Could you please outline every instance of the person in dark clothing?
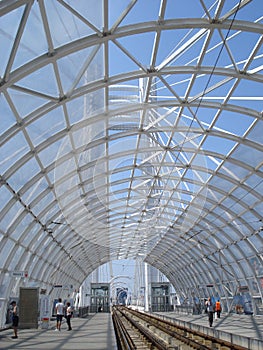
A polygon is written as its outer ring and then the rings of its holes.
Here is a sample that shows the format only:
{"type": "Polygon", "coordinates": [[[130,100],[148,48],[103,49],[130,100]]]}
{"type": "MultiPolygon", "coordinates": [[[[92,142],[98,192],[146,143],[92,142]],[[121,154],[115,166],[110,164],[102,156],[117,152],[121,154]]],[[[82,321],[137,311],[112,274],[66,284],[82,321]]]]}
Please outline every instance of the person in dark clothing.
{"type": "Polygon", "coordinates": [[[214,304],[213,306],[210,296],[206,302],[207,313],[208,315],[209,326],[212,327],[213,323],[214,315],[214,304]]]}
{"type": "Polygon", "coordinates": [[[18,338],[17,330],[18,328],[19,321],[18,310],[17,306],[16,301],[12,301],[10,304],[12,307],[12,325],[14,333],[14,336],[11,337],[14,339],[18,338]]]}
{"type": "Polygon", "coordinates": [[[72,330],[71,324],[71,320],[73,312],[73,310],[70,304],[70,302],[67,302],[66,307],[66,320],[68,327],[68,331],[72,330]]]}

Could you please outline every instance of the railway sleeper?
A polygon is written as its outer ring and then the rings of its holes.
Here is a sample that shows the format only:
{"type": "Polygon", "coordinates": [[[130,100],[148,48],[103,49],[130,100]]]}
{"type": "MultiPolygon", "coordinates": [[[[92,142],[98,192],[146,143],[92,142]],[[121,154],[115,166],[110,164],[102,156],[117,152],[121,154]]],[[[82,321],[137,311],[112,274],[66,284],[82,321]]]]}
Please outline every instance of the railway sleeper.
{"type": "MultiPolygon", "coordinates": [[[[180,349],[180,347],[187,350],[192,349],[211,349],[209,346],[209,348],[201,345],[197,343],[194,339],[189,339],[193,337],[191,336],[193,335],[187,334],[189,336],[183,336],[179,334],[175,334],[175,336],[171,336],[171,329],[168,335],[167,330],[168,329],[164,329],[164,327],[159,328],[161,325],[159,319],[158,322],[153,322],[153,324],[149,324],[149,318],[144,317],[144,321],[142,323],[142,320],[138,320],[138,316],[136,314],[136,320],[133,316],[132,319],[135,325],[140,325],[140,327],[148,329],[148,331],[152,333],[152,336],[156,336],[166,344],[164,348],[165,349],[180,349]],[[182,347],[184,343],[185,345],[186,346],[182,347]]],[[[128,314],[127,317],[129,317],[128,314]]],[[[204,341],[204,339],[201,340],[204,341]]]]}
{"type": "MultiPolygon", "coordinates": [[[[170,334],[175,333],[179,336],[176,338],[180,338],[180,335],[183,337],[187,338],[202,344],[208,348],[212,350],[246,350],[244,347],[230,343],[226,341],[215,338],[215,337],[204,334],[201,333],[197,331],[193,331],[188,329],[184,329],[180,327],[182,329],[178,329],[176,324],[172,324],[172,325],[169,323],[166,328],[167,330],[170,334]]],[[[161,320],[159,319],[161,325],[162,323],[166,324],[166,321],[161,320]]],[[[194,346],[193,348],[194,348],[198,349],[199,348],[194,346]]],[[[163,325],[160,327],[163,328],[163,325]]]]}
{"type": "MultiPolygon", "coordinates": [[[[147,327],[151,333],[156,335],[166,343],[166,348],[168,349],[179,350],[183,350],[204,349],[208,349],[207,347],[203,347],[196,343],[191,342],[191,339],[185,340],[178,339],[178,337],[174,337],[162,330],[158,329],[154,326],[148,325],[147,327]]],[[[209,350],[212,349],[209,346],[209,350]]]]}
{"type": "Polygon", "coordinates": [[[245,350],[244,347],[235,345],[202,333],[195,331],[182,327],[178,328],[176,324],[162,320],[162,319],[150,316],[137,311],[133,312],[126,311],[125,309],[122,309],[122,314],[126,313],[124,317],[131,318],[130,314],[132,313],[132,319],[134,323],[139,325],[147,329],[153,333],[158,335],[158,338],[161,338],[168,346],[172,346],[174,350],[175,349],[184,350],[195,349],[202,350],[200,349],[219,350],[245,350]],[[174,340],[171,339],[174,337],[174,340]]]}
{"type": "Polygon", "coordinates": [[[164,333],[156,329],[156,327],[150,327],[150,328],[142,324],[137,324],[138,328],[151,343],[152,345],[151,349],[168,350],[177,350],[178,348],[170,344],[169,345],[169,341],[170,337],[167,337],[167,334],[164,335],[164,333]]]}

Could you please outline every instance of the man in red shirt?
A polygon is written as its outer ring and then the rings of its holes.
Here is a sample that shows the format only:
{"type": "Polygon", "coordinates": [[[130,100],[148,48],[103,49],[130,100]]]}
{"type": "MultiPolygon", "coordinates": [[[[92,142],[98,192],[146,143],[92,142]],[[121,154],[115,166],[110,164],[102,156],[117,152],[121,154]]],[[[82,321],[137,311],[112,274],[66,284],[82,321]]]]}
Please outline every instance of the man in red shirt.
{"type": "Polygon", "coordinates": [[[221,304],[219,300],[217,300],[215,304],[215,310],[217,314],[217,318],[220,318],[221,310],[221,304]]]}

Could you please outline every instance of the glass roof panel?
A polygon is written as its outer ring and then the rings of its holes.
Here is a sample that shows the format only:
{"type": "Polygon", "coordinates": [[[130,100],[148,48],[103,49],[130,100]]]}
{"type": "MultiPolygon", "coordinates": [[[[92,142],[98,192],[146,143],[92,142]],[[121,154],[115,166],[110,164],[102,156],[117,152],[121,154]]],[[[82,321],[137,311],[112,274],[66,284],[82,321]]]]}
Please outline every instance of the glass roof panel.
{"type": "Polygon", "coordinates": [[[40,160],[45,168],[49,165],[53,163],[54,159],[56,156],[59,148],[61,144],[60,140],[59,142],[55,142],[50,145],[48,145],[48,150],[47,148],[42,151],[43,152],[38,152],[38,155],[40,160]]]}
{"type": "Polygon", "coordinates": [[[32,222],[33,219],[32,218],[28,213],[24,218],[20,218],[23,219],[18,222],[16,222],[16,224],[13,230],[12,238],[14,238],[17,242],[23,234],[24,232],[29,226],[32,222]]]}
{"type": "MultiPolygon", "coordinates": [[[[49,25],[51,34],[54,41],[54,46],[58,47],[67,43],[75,40],[81,37],[89,35],[95,32],[94,31],[93,28],[84,22],[90,19],[83,17],[84,18],[79,18],[76,13],[57,1],[52,0],[45,3],[45,7],[48,15],[49,25]]],[[[70,1],[69,4],[74,4],[74,2],[70,1]]],[[[98,10],[97,14],[101,13],[98,10]]],[[[97,6],[94,7],[96,10],[97,6]]],[[[90,12],[94,13],[93,11],[90,12]]],[[[82,6],[83,9],[83,3],[82,6]]],[[[94,18],[91,19],[94,20],[94,18]]]]}
{"type": "MultiPolygon", "coordinates": [[[[16,242],[15,241],[10,239],[6,239],[4,242],[3,246],[2,244],[2,249],[3,253],[5,251],[12,252],[12,249],[13,251],[15,244],[16,246],[16,242]]],[[[0,258],[1,266],[5,266],[6,259],[4,254],[0,254],[0,258]]],[[[17,254],[15,257],[16,260],[16,262],[19,257],[17,254]]]]}
{"type": "MultiPolygon", "coordinates": [[[[87,0],[78,0],[77,2],[73,0],[66,0],[65,3],[69,4],[72,8],[73,9],[78,12],[88,21],[94,26],[101,30],[102,22],[102,9],[103,3],[96,0],[89,0],[88,5],[90,6],[87,6],[87,0]],[[89,10],[93,8],[93,11],[89,10]]],[[[126,5],[124,6],[128,6],[129,1],[126,0],[126,5]]],[[[120,5],[120,1],[118,1],[118,5],[120,5]]],[[[121,1],[121,3],[125,2],[125,1],[121,1]]],[[[109,11],[112,8],[110,7],[109,11]]]]}
{"type": "Polygon", "coordinates": [[[51,96],[57,96],[58,94],[58,88],[54,70],[53,65],[49,64],[42,67],[36,71],[33,71],[30,75],[30,73],[19,81],[19,86],[22,88],[30,90],[34,93],[35,91],[35,94],[40,93],[43,97],[46,95],[48,99],[48,95],[51,96]],[[39,84],[40,79],[41,80],[41,84],[39,84]]]}
{"type": "Polygon", "coordinates": [[[35,182],[35,183],[30,185],[29,188],[25,189],[22,194],[21,197],[23,200],[23,202],[28,203],[32,202],[33,200],[45,190],[48,188],[48,185],[45,178],[41,178],[40,180],[35,182]]]}
{"type": "Polygon", "coordinates": [[[0,158],[1,162],[0,165],[1,173],[3,173],[13,165],[20,159],[29,151],[29,147],[24,136],[22,132],[19,132],[12,136],[12,139],[8,140],[2,146],[1,144],[0,153],[0,158]]]}
{"type": "MultiPolygon", "coordinates": [[[[8,204],[11,199],[13,195],[5,186],[1,186],[0,189],[0,196],[2,200],[0,203],[1,216],[2,216],[4,212],[3,210],[6,205],[7,202],[8,204]]],[[[0,226],[1,224],[1,219],[0,221],[0,226]]]]}
{"type": "MultiPolygon", "coordinates": [[[[140,23],[141,22],[146,22],[150,21],[154,18],[158,17],[159,6],[158,2],[153,2],[151,5],[151,11],[149,11],[149,3],[145,0],[141,0],[143,1],[138,2],[133,6],[128,14],[125,18],[122,23],[124,25],[133,24],[135,20],[140,23]]],[[[119,3],[123,3],[123,1],[119,0],[115,1],[114,0],[110,0],[111,10],[113,15],[112,19],[115,20],[115,16],[114,11],[117,11],[118,15],[119,18],[121,11],[124,5],[119,3]]],[[[126,0],[124,2],[125,3],[126,1],[126,6],[130,3],[126,0]]]]}
{"type": "Polygon", "coordinates": [[[5,50],[1,50],[0,73],[1,76],[3,76],[5,71],[6,65],[7,65],[12,48],[13,42],[17,32],[19,25],[19,23],[23,14],[23,10],[24,6],[21,6],[13,11],[4,15],[0,17],[0,29],[1,27],[0,36],[0,44],[2,48],[5,48],[5,50]]]}
{"type": "Polygon", "coordinates": [[[49,138],[64,128],[65,128],[66,124],[64,119],[62,110],[59,108],[55,110],[45,114],[42,118],[39,118],[34,121],[27,126],[26,129],[34,146],[35,147],[49,138]],[[48,125],[49,127],[46,126],[48,125]]]}
{"type": "Polygon", "coordinates": [[[34,175],[40,171],[40,169],[39,165],[36,160],[33,158],[27,162],[19,167],[19,171],[15,172],[8,180],[13,189],[18,192],[23,186],[25,182],[26,181],[30,181],[30,180],[34,175]]]}
{"type": "Polygon", "coordinates": [[[232,193],[234,197],[238,199],[236,200],[242,201],[244,202],[245,200],[246,205],[248,205],[251,207],[253,207],[256,202],[258,202],[258,198],[254,195],[250,193],[249,193],[244,189],[240,187],[239,187],[232,192],[232,193]]]}
{"type": "MultiPolygon", "coordinates": [[[[47,49],[47,45],[46,38],[43,25],[42,26],[41,16],[40,12],[39,7],[34,4],[31,10],[28,15],[25,26],[21,35],[20,44],[17,51],[14,61],[13,68],[16,69],[20,67],[26,63],[40,55],[45,54],[47,49]],[[31,34],[34,33],[34,35],[31,34]]],[[[27,10],[26,12],[26,8],[24,15],[26,16],[27,10]]],[[[22,24],[22,17],[21,19],[21,26],[22,24]]]]}
{"type": "Polygon", "coordinates": [[[222,178],[218,176],[214,176],[210,181],[211,185],[214,185],[216,189],[217,188],[220,188],[222,192],[224,192],[226,194],[230,192],[234,188],[234,184],[226,179],[222,178]]]}
{"type": "Polygon", "coordinates": [[[240,136],[242,136],[251,124],[253,121],[253,119],[247,116],[243,115],[237,115],[236,113],[232,113],[225,111],[223,111],[220,116],[217,120],[214,126],[214,129],[224,132],[234,134],[240,136]]]}
{"type": "Polygon", "coordinates": [[[212,136],[206,139],[203,145],[203,149],[206,150],[217,152],[223,154],[228,154],[234,146],[235,144],[235,142],[231,140],[225,139],[223,141],[223,134],[222,137],[212,136]]]}
{"type": "Polygon", "coordinates": [[[254,148],[252,149],[252,148],[242,144],[240,144],[232,154],[231,157],[235,158],[244,163],[253,167],[253,168],[258,166],[259,160],[262,159],[262,149],[261,151],[254,148]]]}
{"type": "Polygon", "coordinates": [[[38,202],[35,206],[34,204],[34,211],[36,214],[37,215],[41,214],[41,213],[43,210],[43,208],[46,208],[49,204],[53,202],[54,198],[53,194],[51,192],[49,193],[39,201],[38,202]]]}
{"type": "Polygon", "coordinates": [[[16,119],[11,110],[4,96],[1,93],[0,97],[1,111],[0,122],[1,120],[1,134],[5,134],[3,133],[7,130],[16,123],[16,119]]]}
{"type": "Polygon", "coordinates": [[[259,120],[257,122],[249,133],[248,135],[248,139],[253,140],[253,141],[258,143],[261,144],[263,143],[262,134],[263,125],[263,121],[259,120]]]}
{"type": "MultiPolygon", "coordinates": [[[[222,252],[222,255],[224,255],[227,261],[227,264],[225,265],[223,265],[226,272],[229,271],[229,275],[230,274],[230,273],[232,266],[231,267],[232,262],[236,259],[235,258],[232,254],[228,249],[224,249],[224,247],[221,252],[222,252]]],[[[230,279],[229,278],[229,276],[227,273],[226,280],[230,279]]],[[[231,275],[233,278],[232,274],[231,275]]]]}
{"type": "Polygon", "coordinates": [[[244,253],[244,255],[250,256],[248,255],[253,254],[254,250],[252,248],[247,242],[248,241],[243,240],[239,242],[237,243],[239,244],[237,244],[244,253]]]}
{"type": "Polygon", "coordinates": [[[243,179],[247,178],[250,174],[251,173],[249,170],[231,162],[225,161],[223,166],[221,166],[217,173],[230,177],[230,179],[237,181],[241,181],[243,179]]]}
{"type": "Polygon", "coordinates": [[[25,89],[21,89],[21,90],[17,89],[13,90],[14,89],[9,89],[9,94],[10,98],[21,118],[23,118],[31,113],[37,109],[42,107],[47,101],[45,97],[46,96],[41,97],[33,94],[25,89]],[[27,103],[24,103],[26,99],[27,103]]]}

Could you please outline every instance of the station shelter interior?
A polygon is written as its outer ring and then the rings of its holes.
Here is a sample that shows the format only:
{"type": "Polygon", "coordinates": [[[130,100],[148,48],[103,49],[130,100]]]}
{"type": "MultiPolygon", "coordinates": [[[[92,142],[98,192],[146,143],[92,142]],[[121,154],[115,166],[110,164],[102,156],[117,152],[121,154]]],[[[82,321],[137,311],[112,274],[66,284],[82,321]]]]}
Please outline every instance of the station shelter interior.
{"type": "Polygon", "coordinates": [[[224,312],[235,312],[263,316],[263,94],[263,41],[262,0],[154,0],[82,0],[1,0],[0,5],[0,308],[0,329],[7,326],[10,300],[17,300],[21,310],[23,290],[36,290],[43,320],[51,316],[54,299],[70,300],[76,309],[86,307],[93,312],[109,310],[112,291],[126,291],[122,301],[158,310],[199,305],[209,296],[221,300],[224,312]],[[135,261],[136,273],[130,275],[122,285],[111,272],[105,279],[94,278],[97,270],[114,261],[135,261]],[[162,278],[150,278],[144,266],[155,269],[162,278]]]}

